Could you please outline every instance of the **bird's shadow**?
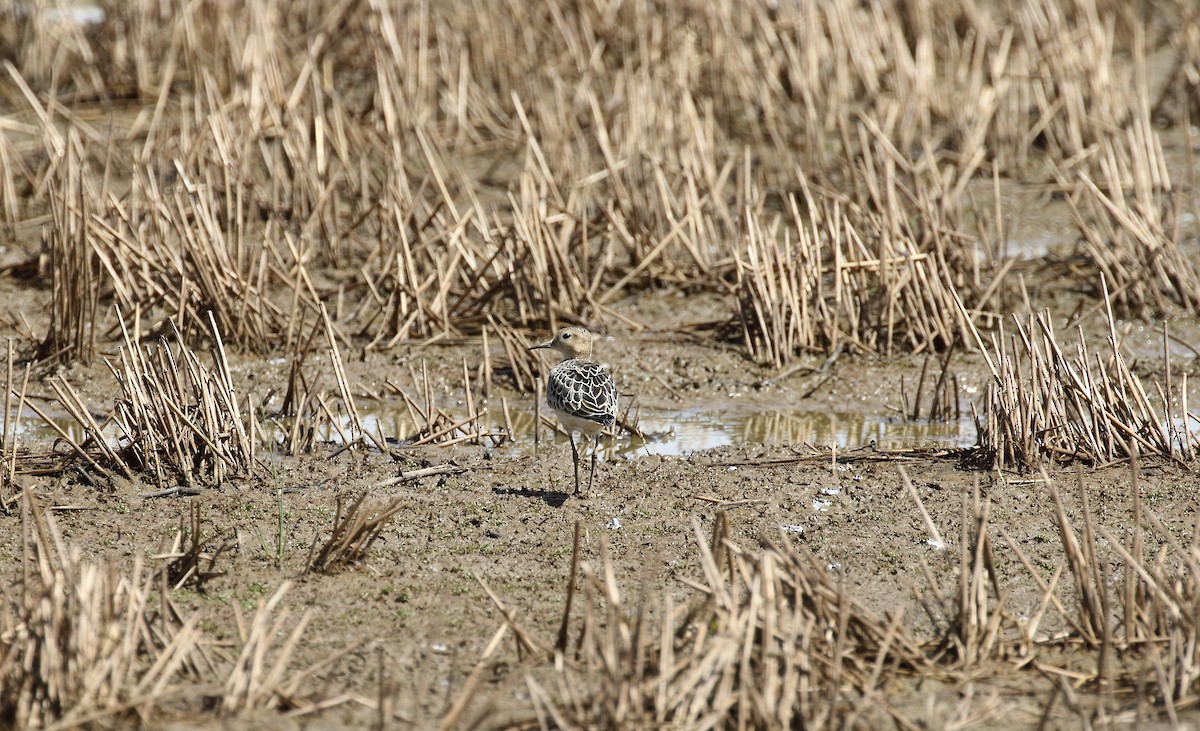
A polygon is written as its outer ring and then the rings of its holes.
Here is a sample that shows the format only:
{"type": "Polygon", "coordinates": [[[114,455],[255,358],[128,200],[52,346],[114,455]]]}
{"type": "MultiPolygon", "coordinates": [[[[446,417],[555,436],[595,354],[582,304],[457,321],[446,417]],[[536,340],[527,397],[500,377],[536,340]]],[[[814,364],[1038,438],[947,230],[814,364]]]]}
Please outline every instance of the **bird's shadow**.
{"type": "Polygon", "coordinates": [[[569,493],[527,488],[507,488],[497,487],[493,489],[495,494],[503,496],[511,496],[540,499],[550,506],[557,508],[562,506],[571,496],[569,493]]]}

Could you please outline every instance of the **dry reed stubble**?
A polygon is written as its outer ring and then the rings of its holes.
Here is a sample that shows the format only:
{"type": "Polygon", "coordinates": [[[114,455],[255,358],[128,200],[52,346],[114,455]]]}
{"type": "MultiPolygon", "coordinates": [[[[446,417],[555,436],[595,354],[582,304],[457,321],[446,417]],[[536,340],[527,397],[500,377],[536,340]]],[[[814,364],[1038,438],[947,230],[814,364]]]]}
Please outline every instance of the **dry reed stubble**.
{"type": "Polygon", "coordinates": [[[293,582],[285,580],[270,597],[258,601],[254,614],[246,622],[237,603],[232,604],[235,614],[242,647],[231,668],[227,672],[220,699],[220,710],[223,714],[235,715],[270,709],[289,711],[298,716],[338,706],[353,700],[353,694],[347,692],[325,697],[320,691],[313,692],[312,682],[321,672],[333,666],[346,655],[361,649],[360,645],[353,645],[331,654],[301,671],[290,671],[294,655],[300,646],[313,611],[308,609],[296,620],[289,608],[279,606],[293,582]]]}
{"type": "MultiPolygon", "coordinates": [[[[1154,24],[1125,14],[1111,27],[1091,22],[1115,9],[1109,0],[1093,0],[1067,10],[1049,2],[969,10],[941,1],[904,12],[889,5],[868,8],[843,0],[819,5],[745,8],[728,2],[614,10],[562,2],[516,11],[477,4],[428,3],[411,15],[380,5],[324,2],[286,13],[279,3],[201,9],[137,2],[115,9],[94,32],[49,33],[40,2],[19,22],[41,31],[20,35],[10,70],[37,146],[59,159],[65,126],[81,132],[86,158],[104,161],[104,183],[83,202],[123,308],[161,309],[187,333],[204,332],[203,310],[214,309],[231,344],[269,350],[289,322],[324,299],[350,297],[347,323],[382,347],[403,339],[479,331],[487,313],[516,324],[550,323],[572,311],[599,316],[619,297],[647,286],[724,286],[749,210],[761,217],[764,201],[787,196],[798,163],[806,178],[850,189],[857,205],[881,211],[890,236],[911,235],[973,307],[982,273],[952,215],[964,207],[964,185],[988,164],[997,174],[1018,175],[1037,145],[1063,165],[1135,122],[1146,100],[1175,92],[1141,85],[1134,100],[1128,81],[1144,79],[1149,49],[1165,46],[1186,60],[1193,44],[1170,21],[1186,7],[1157,6],[1154,24]],[[94,110],[131,85],[154,108],[110,136],[93,128],[94,110]],[[322,292],[310,267],[367,263],[354,280],[322,292]],[[163,253],[178,245],[188,252],[181,266],[163,253]],[[115,190],[115,179],[134,179],[136,191],[115,190]]],[[[47,206],[49,165],[27,165],[25,148],[13,143],[1,153],[22,163],[5,167],[4,196],[28,216],[47,206]]],[[[931,337],[918,300],[896,301],[895,326],[931,337]]]]}
{"type": "Polygon", "coordinates": [[[136,327],[132,333],[118,315],[124,343],[118,364],[107,363],[122,392],[116,402],[113,420],[120,432],[117,440],[119,464],[147,475],[160,487],[171,487],[180,482],[187,487],[219,485],[232,478],[248,475],[254,467],[256,446],[247,431],[220,333],[210,314],[208,335],[213,339],[212,366],[205,366],[177,332],[175,348],[163,339],[158,346],[142,347],[136,327]]]}
{"type": "Polygon", "coordinates": [[[922,250],[918,243],[889,227],[883,219],[846,210],[834,200],[809,198],[806,221],[795,198],[788,199],[792,215],[791,227],[780,234],[779,223],[769,228],[751,218],[744,254],[737,255],[739,313],[744,343],[757,358],[780,368],[799,353],[811,352],[831,353],[846,347],[865,352],[889,353],[900,349],[916,353],[949,348],[956,342],[969,342],[970,330],[964,313],[954,305],[960,298],[942,257],[922,250]]]}
{"type": "Polygon", "coordinates": [[[25,401],[25,390],[13,390],[10,367],[9,395],[18,397],[18,412],[25,405],[70,448],[68,452],[55,451],[52,455],[18,454],[14,447],[6,452],[10,479],[22,462],[21,471],[38,474],[59,474],[68,469],[76,470],[85,482],[95,485],[94,477],[107,477],[111,470],[130,476],[139,472],[147,474],[159,487],[169,491],[193,491],[200,485],[218,485],[231,478],[248,475],[255,463],[256,442],[241,420],[241,409],[219,333],[210,319],[214,368],[206,368],[176,333],[176,350],[168,342],[141,350],[138,321],[133,322],[133,335],[118,314],[125,345],[121,352],[120,367],[105,361],[122,389],[111,417],[100,423],[68,381],[60,377],[48,381],[59,404],[85,438],[77,439],[43,409],[25,401]],[[114,440],[108,434],[111,424],[120,432],[114,440]],[[73,454],[78,460],[63,460],[73,454]]]}
{"type": "Polygon", "coordinates": [[[81,137],[72,130],[67,138],[63,155],[58,161],[57,172],[50,180],[51,223],[43,231],[44,244],[49,254],[52,288],[51,315],[46,337],[38,348],[37,359],[65,362],[79,361],[88,363],[94,354],[96,343],[96,320],[102,289],[100,262],[90,245],[92,234],[89,210],[94,194],[89,194],[92,173],[83,162],[86,158],[81,137]]]}
{"type": "Polygon", "coordinates": [[[913,586],[915,602],[930,618],[927,631],[909,631],[903,606],[882,617],[871,614],[803,543],[764,539],[756,552],[732,544],[723,512],[708,539],[694,526],[702,580],[680,579],[694,594],[684,605],[674,603],[671,592],[651,589],[652,560],[631,598],[621,588],[602,538],[596,567],[581,559],[581,526],[577,526],[561,628],[554,644],[532,634],[514,611],[487,590],[505,619],[441,724],[443,728],[518,728],[541,720],[563,728],[664,726],[682,729],[752,727],[844,728],[885,723],[912,729],[970,719],[1002,718],[1022,708],[1028,717],[1071,724],[1090,718],[1178,720],[1177,712],[1194,704],[1200,681],[1195,622],[1200,585],[1194,549],[1145,504],[1136,458],[1130,465],[1130,523],[1121,532],[1100,525],[1080,470],[1077,501],[1062,493],[1043,469],[1040,482],[1054,499],[1045,516],[1057,527],[1063,560],[1047,580],[1044,558],[1037,567],[1003,527],[995,542],[991,499],[978,483],[961,496],[958,540],[948,546],[903,468],[900,477],[953,572],[954,589],[946,592],[922,560],[928,586],[913,586]],[[480,695],[482,674],[502,661],[495,652],[508,631],[524,664],[491,693],[480,695]],[[979,686],[952,705],[930,696],[915,704],[902,699],[909,682],[979,686]],[[1019,565],[1035,580],[1041,597],[1030,611],[1012,604],[1015,584],[1008,561],[1019,565]],[[991,678],[1026,695],[1002,698],[986,690],[991,678]],[[513,707],[510,694],[522,685],[526,701],[513,707]],[[1067,571],[1074,581],[1069,589],[1059,580],[1067,571]]]}
{"type": "MultiPolygon", "coordinates": [[[[247,625],[236,602],[232,604],[242,641],[229,668],[224,667],[223,643],[206,643],[199,628],[199,617],[185,617],[167,595],[156,572],[146,572],[139,556],[128,575],[104,562],[83,561],[79,548],[65,544],[53,517],[41,509],[29,491],[23,495],[24,581],[6,596],[0,611],[0,718],[18,728],[45,727],[64,728],[135,720],[143,723],[151,719],[164,700],[193,684],[203,688],[222,687],[217,702],[222,713],[237,714],[276,707],[306,714],[350,701],[348,693],[329,695],[313,688],[312,678],[360,647],[352,644],[297,672],[291,669],[293,657],[304,638],[308,614],[295,624],[288,609],[278,606],[291,583],[283,583],[269,601],[262,601],[247,625]],[[155,607],[152,597],[161,596],[162,606],[155,607]],[[282,645],[276,642],[290,628],[282,645]],[[225,677],[223,686],[212,679],[225,677]]],[[[193,513],[193,531],[198,527],[198,515],[193,513]]]]}
{"type": "Polygon", "coordinates": [[[1092,652],[1087,677],[1111,714],[1152,714],[1178,724],[1177,712],[1195,704],[1200,682],[1200,657],[1197,653],[1197,611],[1200,607],[1200,586],[1195,555],[1197,527],[1193,524],[1190,544],[1179,540],[1178,533],[1144,501],[1137,445],[1131,443],[1129,521],[1119,529],[1103,526],[1090,508],[1081,467],[1076,469],[1079,517],[1072,519],[1064,507],[1067,501],[1043,469],[1042,480],[1049,486],[1054,500],[1056,521],[1074,581],[1075,618],[1070,623],[1092,652]]]}
{"type": "Polygon", "coordinates": [[[137,718],[145,722],[163,699],[179,689],[178,681],[198,675],[200,633],[195,616],[184,619],[165,597],[163,606],[155,608],[151,598],[157,594],[155,576],[145,573],[140,557],[127,575],[104,562],[84,561],[79,549],[65,544],[52,516],[43,512],[28,491],[23,497],[24,581],[16,591],[5,595],[0,636],[0,676],[3,680],[0,696],[0,716],[16,728],[60,726],[69,727],[137,718]]]}
{"type": "MultiPolygon", "coordinates": [[[[1006,347],[1002,328],[989,349],[980,342],[993,377],[977,417],[978,451],[983,460],[1002,469],[1031,470],[1045,463],[1078,461],[1101,464],[1131,457],[1130,448],[1184,463],[1195,459],[1198,436],[1187,426],[1196,419],[1188,410],[1186,375],[1181,378],[1178,406],[1173,401],[1170,357],[1164,359],[1162,381],[1146,386],[1132,370],[1120,350],[1111,305],[1107,310],[1107,353],[1091,353],[1082,330],[1071,354],[1057,340],[1049,312],[1030,316],[1026,325],[1015,319],[1016,333],[1006,347]]],[[[1168,335],[1164,325],[1164,354],[1168,335]]]]}
{"type": "MultiPolygon", "coordinates": [[[[1081,234],[1089,262],[1098,275],[1104,277],[1113,306],[1119,313],[1139,317],[1156,317],[1178,312],[1192,313],[1200,309],[1200,259],[1181,245],[1197,233],[1184,228],[1183,196],[1173,189],[1158,135],[1151,129],[1148,117],[1143,116],[1121,141],[1106,140],[1098,152],[1098,182],[1086,170],[1077,170],[1070,198],[1072,217],[1081,234]]],[[[1062,172],[1059,180],[1066,186],[1062,172]]]]}
{"type": "MultiPolygon", "coordinates": [[[[927,667],[923,650],[904,627],[902,612],[885,618],[876,617],[852,599],[821,561],[790,541],[765,541],[761,553],[749,553],[730,543],[723,513],[710,540],[703,537],[699,524],[694,525],[704,580],[684,582],[696,593],[695,600],[677,607],[667,593],[660,598],[645,579],[633,604],[623,597],[602,539],[599,568],[581,561],[577,537],[562,629],[556,646],[530,635],[511,612],[493,596],[521,648],[544,661],[523,672],[531,718],[514,711],[501,726],[513,728],[536,717],[548,719],[563,728],[670,726],[685,729],[744,725],[750,727],[830,727],[848,712],[860,715],[866,723],[892,721],[906,728],[912,725],[876,693],[883,672],[914,672],[927,667]]],[[[469,684],[444,726],[463,720],[468,728],[491,712],[496,695],[470,707],[462,701],[478,690],[469,684]]]]}

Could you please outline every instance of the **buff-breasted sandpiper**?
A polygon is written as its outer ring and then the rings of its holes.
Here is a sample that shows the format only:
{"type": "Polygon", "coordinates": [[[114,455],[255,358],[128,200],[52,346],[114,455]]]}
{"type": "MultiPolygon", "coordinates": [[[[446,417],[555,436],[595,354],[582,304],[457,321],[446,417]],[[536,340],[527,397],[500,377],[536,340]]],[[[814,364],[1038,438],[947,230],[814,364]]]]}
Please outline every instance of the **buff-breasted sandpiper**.
{"type": "Polygon", "coordinates": [[[600,436],[605,428],[613,424],[617,416],[618,398],[615,382],[605,367],[590,360],[592,354],[593,334],[581,327],[568,327],[558,331],[552,339],[529,349],[552,349],[562,354],[562,361],[551,370],[546,387],[546,400],[567,432],[571,443],[575,478],[575,494],[580,493],[579,454],[574,441],[574,431],[594,438],[588,489],[590,493],[594,478],[600,436]]]}

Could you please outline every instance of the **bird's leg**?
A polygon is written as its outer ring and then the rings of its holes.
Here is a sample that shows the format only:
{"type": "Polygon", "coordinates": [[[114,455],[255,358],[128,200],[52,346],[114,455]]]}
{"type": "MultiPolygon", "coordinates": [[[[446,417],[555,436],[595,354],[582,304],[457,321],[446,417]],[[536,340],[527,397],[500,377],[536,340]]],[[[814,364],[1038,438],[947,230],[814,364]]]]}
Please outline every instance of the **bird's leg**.
{"type": "Polygon", "coordinates": [[[601,433],[595,435],[591,459],[591,472],[590,472],[588,492],[590,493],[593,485],[595,472],[597,461],[597,455],[599,446],[599,442],[601,437],[601,433]]]}
{"type": "Polygon", "coordinates": [[[575,482],[575,489],[573,494],[578,494],[580,485],[579,464],[579,456],[577,448],[575,444],[572,432],[569,432],[569,438],[572,450],[575,482]]]}

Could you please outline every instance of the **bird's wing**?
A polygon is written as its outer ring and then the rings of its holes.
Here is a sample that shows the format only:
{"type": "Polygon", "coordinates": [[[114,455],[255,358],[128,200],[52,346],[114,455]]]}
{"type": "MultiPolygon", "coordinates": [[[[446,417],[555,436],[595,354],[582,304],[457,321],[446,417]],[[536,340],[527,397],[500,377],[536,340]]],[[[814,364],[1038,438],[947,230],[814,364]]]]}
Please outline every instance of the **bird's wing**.
{"type": "Polygon", "coordinates": [[[547,391],[547,399],[551,407],[567,412],[575,416],[608,425],[614,422],[617,412],[617,393],[615,383],[606,369],[595,363],[566,361],[553,371],[547,391]]]}

